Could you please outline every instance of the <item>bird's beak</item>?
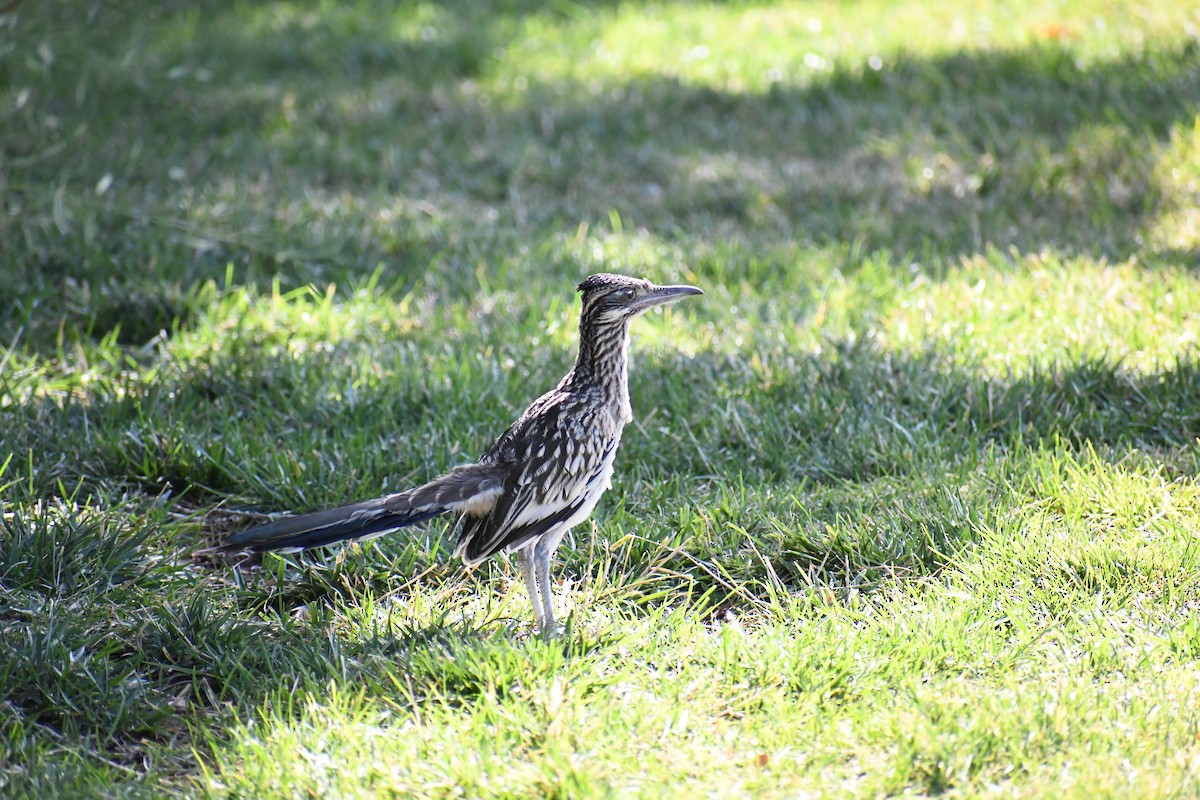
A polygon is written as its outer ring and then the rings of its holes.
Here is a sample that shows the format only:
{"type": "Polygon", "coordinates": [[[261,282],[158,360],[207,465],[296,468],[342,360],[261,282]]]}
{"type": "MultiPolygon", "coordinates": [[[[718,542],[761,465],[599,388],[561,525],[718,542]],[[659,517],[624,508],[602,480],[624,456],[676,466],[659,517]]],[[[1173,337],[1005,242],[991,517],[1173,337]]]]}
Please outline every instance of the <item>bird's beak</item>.
{"type": "Polygon", "coordinates": [[[696,287],[688,285],[670,285],[666,286],[657,286],[648,293],[633,303],[633,310],[637,312],[676,301],[688,296],[704,294],[702,290],[696,287]]]}

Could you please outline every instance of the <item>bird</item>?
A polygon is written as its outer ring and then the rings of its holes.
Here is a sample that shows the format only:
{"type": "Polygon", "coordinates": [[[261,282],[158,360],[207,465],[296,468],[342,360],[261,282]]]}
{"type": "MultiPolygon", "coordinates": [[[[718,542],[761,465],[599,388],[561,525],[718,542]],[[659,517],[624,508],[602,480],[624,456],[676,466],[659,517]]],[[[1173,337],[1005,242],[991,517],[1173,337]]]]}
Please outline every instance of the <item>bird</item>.
{"type": "Polygon", "coordinates": [[[552,600],[550,563],[564,535],[590,516],[604,492],[611,487],[615,458],[625,426],[633,420],[628,384],[630,321],[649,309],[704,292],[693,285],[658,285],[643,279],[612,273],[595,273],[576,286],[581,297],[578,350],[574,365],[554,388],[534,400],[474,463],[457,466],[443,475],[415,488],[327,510],[282,517],[226,537],[222,549],[293,552],[349,541],[364,541],[450,513],[457,518],[458,536],[454,554],[470,569],[497,553],[515,551],[533,609],[535,625],[543,635],[558,635],[552,600]]]}

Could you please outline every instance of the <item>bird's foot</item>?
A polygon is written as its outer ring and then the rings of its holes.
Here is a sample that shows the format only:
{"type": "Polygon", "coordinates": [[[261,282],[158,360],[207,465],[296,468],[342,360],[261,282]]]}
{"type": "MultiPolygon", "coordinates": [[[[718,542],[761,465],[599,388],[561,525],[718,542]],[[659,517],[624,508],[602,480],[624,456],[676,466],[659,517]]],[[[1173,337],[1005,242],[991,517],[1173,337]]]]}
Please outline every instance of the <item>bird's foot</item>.
{"type": "Polygon", "coordinates": [[[548,640],[563,637],[567,632],[568,626],[564,624],[559,624],[553,615],[548,615],[540,619],[535,620],[536,630],[541,637],[548,640]]]}
{"type": "Polygon", "coordinates": [[[567,633],[567,626],[560,624],[553,624],[545,626],[539,626],[538,631],[539,635],[544,639],[551,640],[561,638],[567,633]]]}

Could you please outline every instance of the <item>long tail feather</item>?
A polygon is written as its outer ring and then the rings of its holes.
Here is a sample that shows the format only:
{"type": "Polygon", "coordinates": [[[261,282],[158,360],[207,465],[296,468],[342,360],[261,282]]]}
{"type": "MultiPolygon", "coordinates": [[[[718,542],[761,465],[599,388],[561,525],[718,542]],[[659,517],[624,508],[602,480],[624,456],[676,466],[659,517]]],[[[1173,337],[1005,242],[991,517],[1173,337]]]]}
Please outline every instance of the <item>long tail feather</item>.
{"type": "Polygon", "coordinates": [[[457,468],[441,478],[411,490],[329,510],[279,518],[269,523],[242,531],[225,538],[225,549],[241,549],[293,551],[329,545],[349,540],[364,540],[425,521],[447,512],[482,513],[490,509],[502,490],[502,473],[496,466],[475,464],[457,468]]]}
{"type": "Polygon", "coordinates": [[[343,541],[368,539],[404,527],[426,521],[449,510],[443,507],[411,508],[399,513],[389,512],[383,507],[384,498],[323,511],[279,518],[269,523],[242,531],[226,538],[224,545],[229,549],[279,550],[292,551],[335,544],[343,541]]]}

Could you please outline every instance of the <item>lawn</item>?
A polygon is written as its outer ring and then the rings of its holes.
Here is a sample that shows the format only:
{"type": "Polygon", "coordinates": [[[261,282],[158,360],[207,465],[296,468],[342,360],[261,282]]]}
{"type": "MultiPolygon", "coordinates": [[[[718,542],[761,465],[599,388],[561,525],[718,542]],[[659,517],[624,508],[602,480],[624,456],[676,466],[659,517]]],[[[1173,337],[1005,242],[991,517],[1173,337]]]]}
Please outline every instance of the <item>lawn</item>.
{"type": "Polygon", "coordinates": [[[16,798],[139,797],[1200,797],[1200,10],[1178,0],[712,2],[161,2],[25,0],[0,17],[0,796],[16,798]],[[265,512],[313,510],[398,490],[475,458],[575,357],[578,280],[600,270],[699,285],[706,295],[635,322],[631,379],[635,423],[627,430],[611,492],[559,550],[555,598],[569,631],[552,642],[537,637],[515,559],[498,558],[469,573],[450,558],[454,533],[443,522],[352,547],[238,563],[208,549],[265,512]]]}

